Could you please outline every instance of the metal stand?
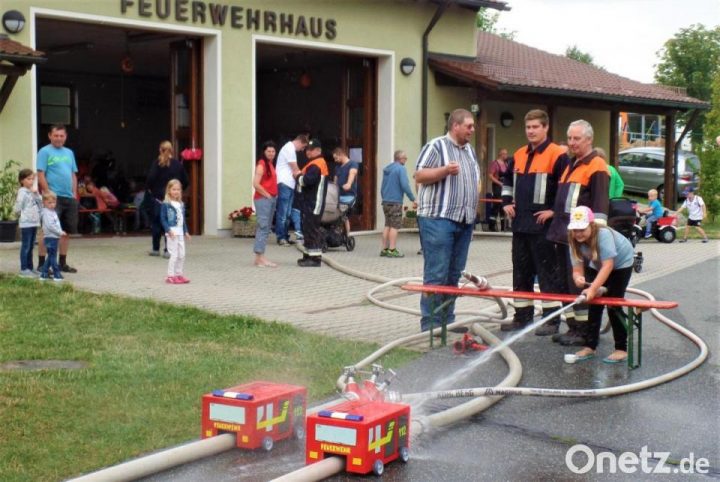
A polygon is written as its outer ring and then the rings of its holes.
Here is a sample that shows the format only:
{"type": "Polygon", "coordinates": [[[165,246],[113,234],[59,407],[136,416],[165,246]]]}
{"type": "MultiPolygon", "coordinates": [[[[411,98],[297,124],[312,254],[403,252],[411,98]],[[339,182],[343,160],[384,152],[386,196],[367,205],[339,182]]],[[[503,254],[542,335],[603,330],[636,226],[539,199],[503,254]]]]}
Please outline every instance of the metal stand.
{"type": "MultiPolygon", "coordinates": [[[[441,337],[440,335],[441,343],[441,347],[447,346],[447,318],[443,317],[441,324],[441,337]]],[[[453,298],[447,300],[440,304],[437,308],[432,311],[433,316],[445,308],[449,304],[454,301],[455,301],[455,297],[451,297],[453,298]]],[[[430,348],[434,348],[434,324],[432,322],[429,330],[430,342],[430,348]]]]}
{"type": "Polygon", "coordinates": [[[641,366],[642,352],[642,311],[634,309],[633,307],[628,307],[624,323],[627,332],[628,352],[627,362],[630,369],[634,369],[641,366]],[[635,335],[635,329],[637,329],[637,341],[635,335]]]}

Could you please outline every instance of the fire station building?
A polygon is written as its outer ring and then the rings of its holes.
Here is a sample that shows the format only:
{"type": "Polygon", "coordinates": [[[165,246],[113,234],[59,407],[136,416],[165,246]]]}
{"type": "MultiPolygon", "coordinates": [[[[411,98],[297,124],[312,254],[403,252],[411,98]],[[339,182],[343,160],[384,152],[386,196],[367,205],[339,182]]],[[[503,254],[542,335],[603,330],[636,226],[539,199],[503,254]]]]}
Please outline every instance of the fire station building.
{"type": "MultiPolygon", "coordinates": [[[[281,145],[302,132],[322,140],[326,160],[334,147],[343,147],[360,163],[359,198],[352,221],[354,230],[371,230],[383,226],[379,192],[382,169],[398,148],[414,159],[425,141],[444,133],[448,113],[461,106],[477,114],[476,148],[484,171],[501,146],[513,150],[524,143],[523,116],[531,107],[549,110],[554,135],[561,141],[569,122],[582,117],[594,125],[597,144],[616,153],[618,113],[624,111],[663,114],[674,132],[674,114],[706,106],[676,90],[636,82],[475,29],[475,18],[478,8],[508,9],[511,2],[495,0],[101,0],[0,0],[4,36],[0,38],[0,162],[11,158],[34,168],[37,149],[47,143],[47,126],[60,121],[68,126],[68,146],[74,150],[82,174],[112,159],[118,174],[140,186],[162,140],[172,140],[176,153],[194,147],[203,153],[185,163],[191,176],[189,221],[193,232],[219,236],[230,231],[229,211],[252,204],[252,175],[260,144],[270,139],[281,145]]],[[[406,165],[409,173],[415,168],[412,160],[406,165]]]]}

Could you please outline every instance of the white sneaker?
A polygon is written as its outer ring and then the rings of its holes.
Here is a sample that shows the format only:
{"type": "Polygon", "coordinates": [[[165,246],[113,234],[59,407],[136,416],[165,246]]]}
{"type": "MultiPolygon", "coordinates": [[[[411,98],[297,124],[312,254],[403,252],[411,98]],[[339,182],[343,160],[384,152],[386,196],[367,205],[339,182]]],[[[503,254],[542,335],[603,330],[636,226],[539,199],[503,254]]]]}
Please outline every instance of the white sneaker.
{"type": "Polygon", "coordinates": [[[35,273],[31,270],[30,269],[20,270],[20,277],[27,278],[34,278],[36,277],[35,273]]]}

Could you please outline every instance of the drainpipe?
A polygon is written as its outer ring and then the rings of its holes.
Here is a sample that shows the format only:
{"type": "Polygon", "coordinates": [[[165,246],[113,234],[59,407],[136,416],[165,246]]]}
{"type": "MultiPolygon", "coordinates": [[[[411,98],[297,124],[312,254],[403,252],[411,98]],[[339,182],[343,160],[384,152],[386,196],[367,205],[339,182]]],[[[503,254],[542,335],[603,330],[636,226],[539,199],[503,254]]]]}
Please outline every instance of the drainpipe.
{"type": "Polygon", "coordinates": [[[427,141],[428,101],[428,74],[429,70],[428,65],[428,39],[430,33],[445,11],[451,4],[453,0],[447,0],[439,6],[423,34],[422,41],[422,98],[421,102],[422,106],[421,127],[421,144],[425,145],[427,141]]]}

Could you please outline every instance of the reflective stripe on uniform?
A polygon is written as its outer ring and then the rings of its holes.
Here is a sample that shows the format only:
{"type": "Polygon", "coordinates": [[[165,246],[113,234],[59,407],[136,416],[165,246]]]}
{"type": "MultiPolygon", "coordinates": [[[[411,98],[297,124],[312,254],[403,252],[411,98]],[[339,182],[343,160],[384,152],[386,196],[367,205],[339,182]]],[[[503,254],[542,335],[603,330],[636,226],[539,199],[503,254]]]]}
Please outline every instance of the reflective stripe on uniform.
{"type": "Polygon", "coordinates": [[[546,193],[547,181],[548,173],[537,173],[535,176],[534,192],[533,197],[533,202],[536,204],[545,204],[546,193]]]}

